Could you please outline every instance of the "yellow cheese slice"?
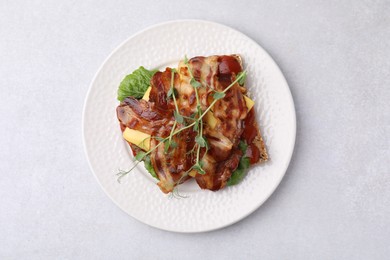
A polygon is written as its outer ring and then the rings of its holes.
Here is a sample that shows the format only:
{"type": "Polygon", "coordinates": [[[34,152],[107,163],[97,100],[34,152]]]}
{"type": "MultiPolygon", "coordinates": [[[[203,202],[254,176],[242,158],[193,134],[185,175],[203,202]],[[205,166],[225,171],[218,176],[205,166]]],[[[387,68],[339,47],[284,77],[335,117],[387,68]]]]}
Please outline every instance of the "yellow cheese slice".
{"type": "Polygon", "coordinates": [[[147,101],[149,101],[149,97],[151,90],[151,88],[150,85],[144,94],[143,98],[141,98],[147,101]]]}
{"type": "Polygon", "coordinates": [[[131,143],[136,145],[142,149],[146,151],[149,151],[150,149],[150,140],[151,136],[150,135],[134,129],[126,128],[124,132],[123,133],[123,138],[127,141],[131,143]]]}
{"type": "Polygon", "coordinates": [[[252,100],[248,97],[244,95],[244,100],[245,98],[246,105],[248,109],[248,113],[254,105],[254,101],[252,100]]]}

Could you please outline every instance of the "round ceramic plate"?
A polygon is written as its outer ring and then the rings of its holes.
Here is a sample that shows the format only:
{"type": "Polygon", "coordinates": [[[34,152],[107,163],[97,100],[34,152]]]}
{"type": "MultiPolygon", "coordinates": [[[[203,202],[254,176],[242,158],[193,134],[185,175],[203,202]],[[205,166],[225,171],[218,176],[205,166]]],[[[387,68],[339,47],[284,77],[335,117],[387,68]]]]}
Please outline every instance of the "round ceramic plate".
{"type": "Polygon", "coordinates": [[[83,133],[85,149],[91,168],[104,191],[122,210],[142,222],[157,228],[178,232],[202,232],[222,228],[243,219],[259,207],[274,191],[284,175],[290,161],[294,147],[296,131],[296,122],[294,106],[291,94],[285,79],[278,67],[269,55],[255,42],[241,33],[226,26],[206,21],[185,20],[165,23],[151,27],[129,38],[110,55],[98,71],[90,86],[85,103],[83,118],[83,133]],[[141,164],[118,184],[116,174],[121,169],[129,169],[134,162],[127,145],[123,140],[116,115],[116,108],[119,103],[116,98],[118,85],[125,76],[142,65],[147,68],[164,68],[168,66],[175,66],[184,57],[219,55],[224,54],[240,54],[248,73],[247,86],[251,97],[255,102],[256,114],[269,155],[269,162],[251,168],[241,183],[216,192],[200,189],[193,180],[179,186],[179,193],[186,198],[168,196],[162,193],[153,179],[141,164]]]}

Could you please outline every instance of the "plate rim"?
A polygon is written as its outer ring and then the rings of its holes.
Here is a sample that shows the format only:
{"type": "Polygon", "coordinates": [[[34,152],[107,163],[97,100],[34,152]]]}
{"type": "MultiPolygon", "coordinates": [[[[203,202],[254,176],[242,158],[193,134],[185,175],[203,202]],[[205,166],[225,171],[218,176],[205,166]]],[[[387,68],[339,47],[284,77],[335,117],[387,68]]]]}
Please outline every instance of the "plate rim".
{"type": "Polygon", "coordinates": [[[83,149],[90,169],[97,182],[104,192],[116,206],[117,206],[125,213],[140,222],[154,228],[166,231],[178,233],[200,233],[218,230],[232,225],[244,219],[261,207],[271,196],[279,186],[286,173],[291,162],[292,157],[295,150],[297,125],[295,104],[290,87],[283,73],[278,65],[272,57],[259,43],[240,31],[227,25],[212,21],[200,19],[176,19],[157,23],[146,27],[128,37],[117,46],[110,53],[101,64],[94,75],[89,85],[84,101],[82,115],[82,135],[83,149]],[[130,41],[130,40],[147,31],[158,27],[176,23],[180,23],[181,22],[188,22],[208,24],[222,27],[226,29],[231,30],[240,35],[240,36],[253,43],[262,50],[264,54],[275,67],[275,71],[283,82],[286,84],[287,88],[288,98],[291,102],[290,111],[291,109],[293,117],[292,120],[292,140],[291,145],[288,149],[288,159],[283,167],[283,172],[274,184],[276,184],[269,194],[255,204],[256,206],[238,218],[222,225],[201,230],[190,231],[176,230],[153,225],[143,221],[143,220],[134,216],[125,210],[108,192],[99,180],[98,177],[93,168],[89,154],[88,154],[85,134],[85,121],[87,106],[92,88],[98,76],[106,64],[117,51],[130,41]]]}

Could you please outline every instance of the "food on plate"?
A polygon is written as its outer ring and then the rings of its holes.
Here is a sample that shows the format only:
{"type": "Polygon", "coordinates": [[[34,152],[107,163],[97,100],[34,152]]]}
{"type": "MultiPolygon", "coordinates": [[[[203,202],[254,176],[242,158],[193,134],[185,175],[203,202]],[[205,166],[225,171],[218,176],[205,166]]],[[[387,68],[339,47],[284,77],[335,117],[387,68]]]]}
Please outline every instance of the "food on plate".
{"type": "MultiPolygon", "coordinates": [[[[176,186],[194,177],[200,188],[215,191],[240,182],[245,176],[250,165],[267,161],[268,155],[255,117],[254,101],[248,97],[245,83],[246,73],[243,69],[242,61],[239,55],[206,56],[200,56],[180,61],[177,68],[166,68],[165,71],[149,70],[141,67],[125,77],[120,84],[118,91],[118,99],[120,103],[116,110],[117,115],[124,138],[129,144],[138,163],[143,161],[146,169],[158,180],[158,185],[163,193],[171,193],[176,186]]],[[[118,173],[120,178],[129,173],[135,166],[129,170],[118,173]]]]}

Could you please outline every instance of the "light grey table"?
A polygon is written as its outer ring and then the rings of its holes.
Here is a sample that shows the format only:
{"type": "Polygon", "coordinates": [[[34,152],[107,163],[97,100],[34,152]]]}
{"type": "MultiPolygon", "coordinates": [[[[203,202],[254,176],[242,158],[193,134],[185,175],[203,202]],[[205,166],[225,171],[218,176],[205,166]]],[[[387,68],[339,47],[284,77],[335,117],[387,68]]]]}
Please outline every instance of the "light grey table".
{"type": "Polygon", "coordinates": [[[390,1],[384,1],[208,1],[140,1],[3,1],[0,6],[0,259],[366,259],[390,259],[390,253],[390,98],[390,1]],[[277,62],[287,78],[295,101],[298,127],[296,149],[284,180],[268,201],[254,213],[239,223],[218,231],[200,234],[175,234],[151,228],[131,218],[114,205],[98,185],[87,164],[81,138],[81,118],[84,99],[91,79],[102,62],[115,47],[131,35],[148,26],[164,21],[185,18],[206,19],[222,23],[242,31],[263,46],[277,62]]]}

